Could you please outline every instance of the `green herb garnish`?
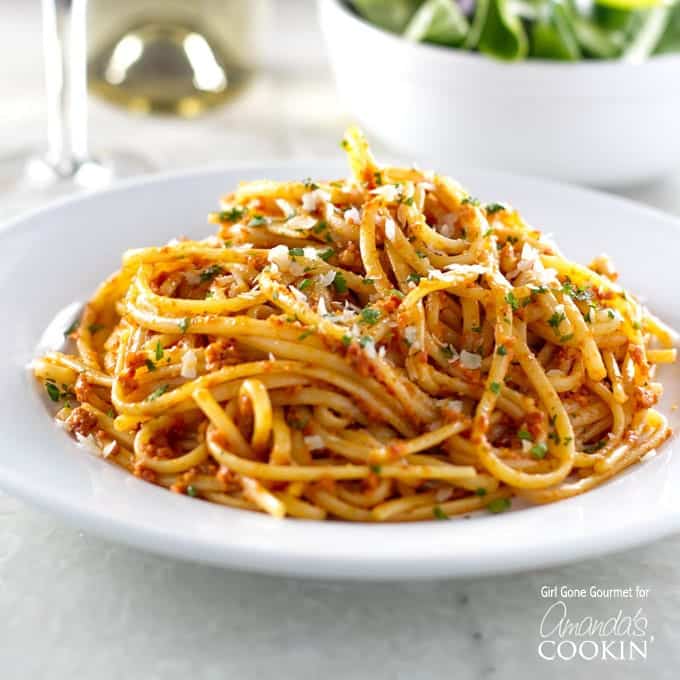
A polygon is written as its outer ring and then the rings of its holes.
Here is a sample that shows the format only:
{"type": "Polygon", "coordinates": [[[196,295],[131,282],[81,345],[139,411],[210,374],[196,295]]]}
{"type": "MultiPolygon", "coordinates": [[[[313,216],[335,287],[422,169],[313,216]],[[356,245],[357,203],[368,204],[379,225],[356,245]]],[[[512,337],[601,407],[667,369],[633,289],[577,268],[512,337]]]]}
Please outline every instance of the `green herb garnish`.
{"type": "Polygon", "coordinates": [[[544,458],[548,452],[548,448],[546,444],[542,443],[536,443],[529,451],[530,455],[535,459],[539,460],[544,458]]]}
{"type": "Polygon", "coordinates": [[[244,208],[236,206],[226,211],[222,211],[218,213],[218,217],[219,221],[224,222],[228,222],[233,223],[237,221],[242,218],[245,212],[244,208]]]}
{"type": "Polygon", "coordinates": [[[380,311],[376,309],[372,308],[364,308],[361,312],[360,316],[363,322],[373,326],[377,322],[380,317],[380,311]]]}
{"type": "Polygon", "coordinates": [[[166,384],[160,386],[150,393],[146,400],[152,401],[157,399],[167,392],[170,386],[166,384]]]}
{"type": "Polygon", "coordinates": [[[333,285],[337,293],[342,294],[346,293],[348,289],[346,280],[344,276],[341,272],[337,272],[333,281],[333,285]]]}
{"type": "Polygon", "coordinates": [[[488,503],[486,507],[489,512],[494,513],[501,513],[507,511],[511,507],[511,503],[510,499],[506,498],[497,498],[488,503]]]}
{"type": "Polygon", "coordinates": [[[448,520],[449,516],[444,512],[440,506],[435,506],[433,509],[433,514],[436,519],[441,520],[448,520]]]}

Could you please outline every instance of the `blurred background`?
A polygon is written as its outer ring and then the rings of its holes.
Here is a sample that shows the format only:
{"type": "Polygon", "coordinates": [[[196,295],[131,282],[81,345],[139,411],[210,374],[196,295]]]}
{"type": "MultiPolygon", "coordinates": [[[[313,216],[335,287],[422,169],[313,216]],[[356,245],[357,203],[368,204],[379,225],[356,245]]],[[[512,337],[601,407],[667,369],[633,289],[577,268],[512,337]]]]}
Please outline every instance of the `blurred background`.
{"type": "Polygon", "coordinates": [[[594,5],[575,0],[356,0],[350,8],[339,0],[204,0],[189,3],[172,0],[35,0],[3,0],[0,17],[2,107],[0,113],[0,218],[7,218],[80,187],[97,188],[127,176],[212,163],[338,157],[337,142],[345,125],[357,119],[368,131],[377,152],[434,166],[451,173],[464,166],[488,167],[549,176],[610,189],[680,214],[680,87],[670,85],[680,81],[680,11],[675,0],[597,0],[594,5]],[[73,182],[81,164],[100,159],[102,168],[93,163],[73,182]],[[65,55],[64,68],[59,69],[60,48],[65,55]],[[89,133],[84,129],[85,111],[89,114],[89,133]],[[49,135],[49,163],[43,160],[49,135]],[[26,175],[26,158],[34,158],[26,175]]]}

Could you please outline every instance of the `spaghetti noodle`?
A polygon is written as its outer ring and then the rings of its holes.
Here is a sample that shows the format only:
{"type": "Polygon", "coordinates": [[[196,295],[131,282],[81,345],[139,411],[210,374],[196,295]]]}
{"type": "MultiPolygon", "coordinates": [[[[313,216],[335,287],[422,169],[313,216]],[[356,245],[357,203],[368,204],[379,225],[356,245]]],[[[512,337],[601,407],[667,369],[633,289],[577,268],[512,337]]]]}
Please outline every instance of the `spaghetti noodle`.
{"type": "Polygon", "coordinates": [[[122,268],[101,285],[68,335],[78,349],[72,354],[52,352],[34,362],[34,372],[60,407],[55,417],[81,442],[139,477],[172,490],[233,507],[309,519],[337,518],[355,521],[408,521],[447,517],[483,509],[504,511],[516,495],[540,504],[570,497],[598,486],[665,441],[670,432],[666,419],[654,409],[662,388],[654,379],[655,364],[675,361],[674,334],[616,283],[616,273],[604,257],[585,267],[571,262],[506,204],[481,205],[449,178],[411,168],[378,167],[359,131],[350,128],[343,141],[353,173],[349,181],[248,182],[223,199],[222,210],[210,218],[220,226],[218,235],[200,242],[185,240],[124,253],[122,268]]]}

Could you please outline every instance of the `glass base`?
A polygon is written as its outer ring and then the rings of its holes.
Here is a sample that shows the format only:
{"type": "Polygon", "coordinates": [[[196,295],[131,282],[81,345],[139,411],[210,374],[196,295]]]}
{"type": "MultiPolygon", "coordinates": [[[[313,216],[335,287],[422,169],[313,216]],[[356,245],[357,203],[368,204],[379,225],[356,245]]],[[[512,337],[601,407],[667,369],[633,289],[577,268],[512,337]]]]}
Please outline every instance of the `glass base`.
{"type": "Polygon", "coordinates": [[[146,160],[134,154],[123,152],[102,153],[94,159],[55,165],[37,153],[24,152],[0,159],[0,218],[6,218],[14,214],[35,208],[62,196],[79,191],[101,189],[120,179],[150,173],[154,166],[146,160]]]}

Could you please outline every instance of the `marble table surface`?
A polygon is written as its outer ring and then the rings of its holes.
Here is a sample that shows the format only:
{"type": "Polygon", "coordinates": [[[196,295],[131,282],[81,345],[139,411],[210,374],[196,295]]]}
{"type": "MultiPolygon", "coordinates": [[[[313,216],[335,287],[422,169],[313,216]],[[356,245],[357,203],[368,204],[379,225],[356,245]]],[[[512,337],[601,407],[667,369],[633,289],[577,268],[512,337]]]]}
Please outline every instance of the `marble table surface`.
{"type": "MultiPolygon", "coordinates": [[[[319,582],[237,573],[160,558],[88,536],[0,492],[0,677],[10,680],[80,678],[167,680],[194,678],[396,678],[592,678],[602,672],[613,678],[677,678],[680,665],[680,535],[627,552],[569,566],[509,576],[436,582],[381,584],[319,582]],[[571,620],[633,615],[646,618],[647,660],[616,661],[543,659],[539,653],[541,621],[555,598],[541,595],[546,586],[646,589],[644,599],[566,598],[571,620]]],[[[263,73],[250,91],[232,105],[196,121],[134,117],[92,100],[92,135],[98,148],[128,148],[148,155],[161,170],[217,161],[325,157],[333,155],[347,118],[335,96],[315,27],[312,4],[304,0],[281,0],[277,5],[278,39],[263,57],[263,73]]],[[[13,1],[0,6],[0,44],[5,53],[14,52],[11,65],[4,60],[0,71],[3,99],[0,109],[0,156],[40,140],[43,125],[38,4],[13,1]]],[[[623,193],[680,215],[680,173],[662,182],[623,193]]],[[[27,208],[26,201],[0,197],[0,215],[7,217],[27,208]]]]}

